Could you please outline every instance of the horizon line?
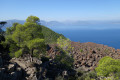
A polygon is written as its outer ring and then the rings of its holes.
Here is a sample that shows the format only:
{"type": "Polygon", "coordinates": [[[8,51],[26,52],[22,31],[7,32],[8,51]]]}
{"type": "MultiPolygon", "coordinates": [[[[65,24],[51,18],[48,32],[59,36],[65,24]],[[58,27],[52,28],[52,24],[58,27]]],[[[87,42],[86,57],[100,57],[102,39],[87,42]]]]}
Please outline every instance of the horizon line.
{"type": "MultiPolygon", "coordinates": [[[[104,20],[91,20],[93,19],[89,20],[65,20],[61,21],[57,20],[46,20],[40,19],[40,21],[44,21],[49,22],[53,21],[62,22],[71,22],[84,21],[120,21],[120,19],[116,19],[112,20],[114,19],[104,20]]],[[[0,20],[1,21],[16,20],[26,21],[26,19],[7,19],[5,20],[0,20]]]]}

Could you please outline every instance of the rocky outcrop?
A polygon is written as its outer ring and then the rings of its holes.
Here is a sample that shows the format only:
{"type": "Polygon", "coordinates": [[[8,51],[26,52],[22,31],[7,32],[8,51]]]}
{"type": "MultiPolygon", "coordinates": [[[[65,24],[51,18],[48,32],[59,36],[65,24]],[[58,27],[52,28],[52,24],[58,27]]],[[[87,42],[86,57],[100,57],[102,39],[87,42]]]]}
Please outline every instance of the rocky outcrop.
{"type": "MultiPolygon", "coordinates": [[[[117,50],[111,47],[105,46],[107,45],[98,44],[90,42],[86,43],[72,42],[71,43],[72,47],[74,47],[74,49],[72,53],[74,60],[74,68],[76,69],[80,67],[82,67],[85,71],[89,71],[94,70],[97,66],[100,59],[106,56],[109,56],[115,59],[120,59],[120,49],[117,49],[117,50]]],[[[52,47],[47,51],[49,52],[47,52],[49,56],[50,56],[53,60],[55,56],[61,54],[61,52],[56,49],[56,48],[54,47],[58,45],[49,45],[52,47]]]]}
{"type": "Polygon", "coordinates": [[[32,62],[29,55],[26,56],[28,57],[23,58],[25,57],[19,58],[13,58],[9,61],[10,62],[6,64],[1,66],[0,69],[0,80],[38,80],[38,76],[36,75],[40,72],[37,70],[37,67],[40,66],[42,62],[40,62],[42,61],[36,58],[32,58],[32,62]],[[39,66],[35,66],[34,64],[38,65],[39,66]]]}
{"type": "Polygon", "coordinates": [[[96,69],[94,68],[97,67],[99,61],[102,57],[109,56],[115,59],[120,59],[120,51],[118,48],[117,50],[111,47],[106,46],[101,44],[98,44],[90,42],[86,43],[72,42],[71,45],[72,43],[72,47],[74,47],[73,54],[75,62],[74,61],[75,68],[84,67],[84,69],[85,69],[88,71],[96,69]]]}
{"type": "Polygon", "coordinates": [[[41,62],[42,64],[41,60],[38,59],[34,57],[33,57],[31,62],[31,58],[28,54],[27,57],[18,58],[14,58],[10,60],[10,62],[17,63],[24,71],[26,75],[25,74],[25,79],[28,80],[38,80],[37,75],[37,73],[39,73],[38,69],[37,71],[37,66],[35,66],[35,64],[39,66],[40,68],[41,62]]]}
{"type": "Polygon", "coordinates": [[[24,75],[23,71],[21,67],[18,67],[20,66],[15,63],[11,63],[7,66],[2,66],[5,68],[0,68],[0,80],[23,80],[24,79],[24,75]]]}

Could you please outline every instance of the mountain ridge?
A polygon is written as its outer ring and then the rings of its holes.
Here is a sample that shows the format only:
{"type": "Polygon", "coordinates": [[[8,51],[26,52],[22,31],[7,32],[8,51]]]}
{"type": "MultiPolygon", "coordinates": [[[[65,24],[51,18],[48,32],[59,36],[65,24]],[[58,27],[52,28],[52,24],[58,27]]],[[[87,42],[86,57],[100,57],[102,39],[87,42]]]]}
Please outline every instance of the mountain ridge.
{"type": "MultiPolygon", "coordinates": [[[[108,24],[120,24],[120,20],[104,20],[106,21],[98,20],[90,20],[86,21],[88,20],[84,21],[81,20],[77,21],[65,21],[61,22],[57,21],[48,21],[40,20],[40,24],[48,27],[51,28],[63,26],[83,26],[90,25],[103,24],[107,25],[108,24]]],[[[7,22],[7,24],[1,29],[5,30],[5,28],[12,26],[13,23],[17,22],[21,24],[24,24],[25,20],[21,20],[14,19],[10,20],[3,20],[7,22]]]]}

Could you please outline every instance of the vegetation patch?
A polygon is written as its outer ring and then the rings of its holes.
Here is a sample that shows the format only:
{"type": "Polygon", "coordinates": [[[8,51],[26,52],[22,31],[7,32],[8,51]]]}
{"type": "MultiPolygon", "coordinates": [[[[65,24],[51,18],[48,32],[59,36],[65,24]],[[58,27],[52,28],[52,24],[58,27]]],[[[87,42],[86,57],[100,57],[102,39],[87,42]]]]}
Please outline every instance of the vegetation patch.
{"type": "Polygon", "coordinates": [[[118,77],[120,78],[120,75],[117,74],[120,74],[120,60],[113,59],[110,57],[107,56],[103,58],[99,61],[99,64],[97,68],[95,69],[97,73],[98,76],[102,76],[107,77],[111,76],[118,77]]]}

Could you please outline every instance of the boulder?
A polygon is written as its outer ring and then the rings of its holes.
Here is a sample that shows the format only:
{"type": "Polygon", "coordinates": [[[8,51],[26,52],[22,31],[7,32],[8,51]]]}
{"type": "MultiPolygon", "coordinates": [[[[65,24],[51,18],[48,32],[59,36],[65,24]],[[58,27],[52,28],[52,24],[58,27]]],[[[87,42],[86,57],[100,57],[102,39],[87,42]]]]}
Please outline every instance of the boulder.
{"type": "Polygon", "coordinates": [[[8,71],[10,72],[14,72],[16,67],[16,64],[9,64],[8,67],[8,71]]]}

